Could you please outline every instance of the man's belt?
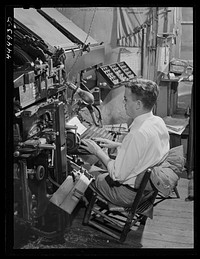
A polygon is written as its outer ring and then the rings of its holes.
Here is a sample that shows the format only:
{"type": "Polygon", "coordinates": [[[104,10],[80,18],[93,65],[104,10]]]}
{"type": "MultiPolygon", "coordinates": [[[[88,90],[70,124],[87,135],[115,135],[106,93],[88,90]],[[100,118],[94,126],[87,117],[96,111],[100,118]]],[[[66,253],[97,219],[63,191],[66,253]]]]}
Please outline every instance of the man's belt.
{"type": "Polygon", "coordinates": [[[138,190],[134,188],[127,184],[122,184],[117,181],[114,181],[108,174],[105,178],[106,181],[110,187],[114,187],[115,185],[115,187],[124,186],[128,189],[135,192],[138,190]]]}

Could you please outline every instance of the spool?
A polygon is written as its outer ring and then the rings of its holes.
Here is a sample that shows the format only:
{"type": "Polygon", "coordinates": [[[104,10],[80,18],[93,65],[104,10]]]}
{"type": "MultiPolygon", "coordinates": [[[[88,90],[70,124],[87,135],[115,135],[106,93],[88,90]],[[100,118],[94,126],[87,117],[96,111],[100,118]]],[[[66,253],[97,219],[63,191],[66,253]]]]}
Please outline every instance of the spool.
{"type": "Polygon", "coordinates": [[[45,174],[45,170],[44,166],[40,165],[39,165],[36,170],[36,178],[39,182],[40,181],[44,178],[45,174]]]}

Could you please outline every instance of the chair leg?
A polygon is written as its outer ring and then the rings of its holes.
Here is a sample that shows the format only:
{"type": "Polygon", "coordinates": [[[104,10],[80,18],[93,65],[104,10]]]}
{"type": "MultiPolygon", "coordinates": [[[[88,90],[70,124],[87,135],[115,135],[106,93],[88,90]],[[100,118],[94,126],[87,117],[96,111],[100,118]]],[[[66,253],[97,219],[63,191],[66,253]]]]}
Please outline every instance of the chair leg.
{"type": "Polygon", "coordinates": [[[120,242],[124,242],[126,239],[127,235],[130,230],[132,224],[133,216],[134,218],[134,213],[130,213],[132,214],[128,215],[127,219],[124,226],[123,230],[120,237],[120,242]]]}
{"type": "Polygon", "coordinates": [[[94,192],[92,193],[92,197],[87,208],[86,209],[83,221],[84,226],[85,225],[87,225],[89,221],[93,207],[95,203],[97,194],[94,192]]]}
{"type": "Polygon", "coordinates": [[[140,222],[141,225],[145,226],[147,218],[148,217],[144,215],[139,222],[140,222]]]}

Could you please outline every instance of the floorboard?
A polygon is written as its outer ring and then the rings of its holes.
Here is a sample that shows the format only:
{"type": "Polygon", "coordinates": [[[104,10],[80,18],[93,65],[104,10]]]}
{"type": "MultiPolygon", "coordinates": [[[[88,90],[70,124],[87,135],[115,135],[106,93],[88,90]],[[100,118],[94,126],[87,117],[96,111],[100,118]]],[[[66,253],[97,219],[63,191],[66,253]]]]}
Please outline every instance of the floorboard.
{"type": "Polygon", "coordinates": [[[145,226],[142,237],[141,242],[143,248],[184,248],[194,248],[194,231],[193,208],[194,202],[186,202],[185,199],[187,196],[188,179],[181,178],[179,181],[178,190],[180,195],[180,199],[167,199],[158,204],[154,208],[154,215],[152,220],[148,219],[145,226]]]}

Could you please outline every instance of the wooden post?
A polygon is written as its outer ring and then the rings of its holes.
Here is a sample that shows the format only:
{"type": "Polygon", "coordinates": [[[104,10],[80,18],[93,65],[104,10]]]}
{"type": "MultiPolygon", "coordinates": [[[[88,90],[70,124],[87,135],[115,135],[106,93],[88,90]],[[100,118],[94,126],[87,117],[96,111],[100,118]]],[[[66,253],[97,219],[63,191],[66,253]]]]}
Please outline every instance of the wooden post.
{"type": "Polygon", "coordinates": [[[164,17],[164,22],[163,29],[163,33],[167,33],[168,29],[168,7],[165,7],[164,10],[164,14],[165,12],[164,17]]]}
{"type": "Polygon", "coordinates": [[[193,113],[193,95],[194,89],[193,91],[193,86],[192,86],[191,103],[191,108],[189,124],[189,136],[188,140],[187,157],[187,173],[189,177],[194,169],[194,146],[192,145],[194,144],[193,140],[194,142],[193,121],[194,123],[193,118],[194,114],[193,113]]]}
{"type": "Polygon", "coordinates": [[[157,53],[158,55],[157,46],[157,41],[158,25],[158,7],[156,7],[155,16],[155,35],[154,42],[155,52],[155,56],[154,71],[154,79],[153,79],[157,84],[157,73],[158,61],[158,57],[157,53]]]}

